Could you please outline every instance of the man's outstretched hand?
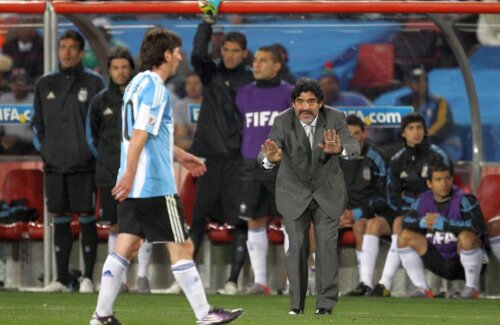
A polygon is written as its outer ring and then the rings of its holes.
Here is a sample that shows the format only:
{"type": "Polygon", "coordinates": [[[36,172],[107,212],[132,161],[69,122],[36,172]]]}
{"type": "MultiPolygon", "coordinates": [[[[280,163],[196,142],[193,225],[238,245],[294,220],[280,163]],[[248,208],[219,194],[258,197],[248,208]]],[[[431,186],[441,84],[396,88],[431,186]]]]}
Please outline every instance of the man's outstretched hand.
{"type": "Polygon", "coordinates": [[[199,0],[198,3],[199,7],[203,14],[203,20],[208,23],[213,25],[216,21],[216,17],[218,13],[218,10],[220,5],[223,0],[199,0]]]}

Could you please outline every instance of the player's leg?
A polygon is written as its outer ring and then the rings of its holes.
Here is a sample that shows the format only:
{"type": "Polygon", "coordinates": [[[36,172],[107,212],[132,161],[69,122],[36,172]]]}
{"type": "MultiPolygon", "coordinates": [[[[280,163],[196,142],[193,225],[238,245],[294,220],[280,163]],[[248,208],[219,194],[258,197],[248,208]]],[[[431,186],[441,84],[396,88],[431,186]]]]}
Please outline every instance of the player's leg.
{"type": "Polygon", "coordinates": [[[483,252],[481,248],[481,241],[478,235],[470,231],[461,231],[458,236],[458,241],[457,248],[460,255],[460,260],[465,272],[465,287],[461,295],[464,298],[477,298],[479,295],[479,282],[483,259],[483,252]]]}
{"type": "Polygon", "coordinates": [[[355,250],[358,269],[358,277],[360,281],[356,288],[350,292],[345,295],[350,296],[363,296],[372,290],[372,286],[364,283],[361,279],[362,279],[362,268],[361,263],[362,265],[363,245],[363,238],[366,232],[367,224],[369,219],[361,218],[355,222],[353,226],[353,230],[356,242],[356,250],[355,250]]]}
{"type": "Polygon", "coordinates": [[[136,288],[138,292],[143,293],[150,293],[150,289],[148,277],[147,278],[148,272],[148,268],[152,253],[152,249],[153,245],[145,240],[139,249],[137,258],[138,266],[136,284],[136,288]]]}
{"type": "MultiPolygon", "coordinates": [[[[380,237],[392,234],[391,233],[391,226],[387,217],[376,216],[367,221],[365,234],[363,235],[361,261],[360,265],[361,273],[360,281],[367,286],[375,289],[373,286],[373,275],[375,268],[376,262],[379,252],[380,237]]],[[[377,290],[373,290],[369,293],[370,295],[374,294],[384,296],[390,295],[390,291],[388,289],[379,287],[378,285],[377,290]]]]}
{"type": "Polygon", "coordinates": [[[67,183],[71,212],[78,213],[81,232],[81,244],[84,267],[83,278],[80,284],[80,292],[90,293],[94,291],[93,284],[93,274],[97,253],[98,238],[97,233],[94,202],[95,202],[95,182],[93,173],[79,173],[67,175],[67,183]]]}
{"type": "Polygon", "coordinates": [[[120,291],[122,280],[122,275],[128,267],[132,258],[136,255],[142,241],[142,237],[127,233],[120,233],[117,238],[116,245],[113,253],[109,254],[104,263],[101,275],[101,286],[99,292],[96,309],[90,323],[92,325],[108,324],[115,320],[114,318],[113,305],[120,291]]]}
{"type": "Polygon", "coordinates": [[[68,193],[66,188],[65,175],[57,173],[45,173],[45,188],[47,199],[47,203],[49,212],[54,213],[53,221],[54,227],[54,244],[57,272],[57,279],[45,287],[43,291],[52,292],[65,292],[69,291],[69,262],[73,240],[70,227],[71,218],[70,207],[68,197],[68,193]]]}
{"type": "Polygon", "coordinates": [[[416,291],[410,295],[414,297],[432,297],[425,275],[425,271],[424,264],[421,257],[427,252],[428,246],[428,242],[423,234],[407,230],[402,230],[398,239],[398,251],[403,266],[413,284],[417,287],[417,291],[416,291]]]}
{"type": "Polygon", "coordinates": [[[486,225],[487,227],[487,231],[491,248],[496,258],[496,259],[500,261],[500,217],[497,216],[496,218],[490,219],[486,225]]]}
{"type": "Polygon", "coordinates": [[[202,281],[195,264],[193,258],[194,247],[192,242],[188,237],[187,230],[184,226],[184,219],[181,207],[177,196],[170,195],[163,198],[154,198],[150,200],[150,209],[154,214],[156,218],[147,218],[143,224],[146,239],[151,242],[157,242],[166,241],[171,263],[171,269],[176,281],[182,289],[198,321],[208,320],[212,321],[217,320],[228,322],[240,316],[243,310],[226,311],[222,309],[212,309],[207,300],[202,281]]]}
{"type": "Polygon", "coordinates": [[[384,266],[383,272],[379,283],[389,290],[392,285],[392,281],[401,263],[397,248],[398,236],[402,229],[402,223],[403,217],[399,216],[394,219],[392,227],[391,244],[390,248],[388,252],[384,266]]]}

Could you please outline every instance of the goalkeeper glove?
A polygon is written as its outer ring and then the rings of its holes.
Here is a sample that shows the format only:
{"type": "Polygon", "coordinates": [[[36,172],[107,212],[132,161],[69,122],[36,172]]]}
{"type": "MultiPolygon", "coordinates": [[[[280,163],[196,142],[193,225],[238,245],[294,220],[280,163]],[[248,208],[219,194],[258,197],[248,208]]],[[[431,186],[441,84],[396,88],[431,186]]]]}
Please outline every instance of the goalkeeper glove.
{"type": "Polygon", "coordinates": [[[216,15],[217,17],[219,7],[221,3],[224,0],[198,0],[198,4],[203,14],[203,20],[208,23],[210,24],[214,24],[216,20],[216,15]]]}

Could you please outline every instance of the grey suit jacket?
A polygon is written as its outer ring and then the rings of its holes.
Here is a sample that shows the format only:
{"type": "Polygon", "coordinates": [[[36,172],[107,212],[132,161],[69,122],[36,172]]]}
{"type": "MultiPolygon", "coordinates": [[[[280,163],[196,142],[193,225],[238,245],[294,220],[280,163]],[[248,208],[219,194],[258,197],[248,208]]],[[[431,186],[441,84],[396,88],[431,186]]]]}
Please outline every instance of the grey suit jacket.
{"type": "MultiPolygon", "coordinates": [[[[343,174],[339,163],[340,155],[332,155],[326,154],[316,145],[323,142],[325,129],[335,130],[339,135],[341,143],[351,160],[360,154],[359,144],[350,137],[344,113],[325,105],[319,112],[314,135],[314,145],[312,151],[303,127],[295,113],[293,108],[288,109],[275,118],[269,138],[281,148],[283,153],[281,162],[273,168],[279,168],[276,183],[276,201],[277,209],[283,217],[295,220],[299,218],[314,198],[319,206],[329,217],[338,218],[344,211],[348,202],[346,187],[343,174]]],[[[265,154],[261,151],[258,158],[261,165],[265,154]]]]}

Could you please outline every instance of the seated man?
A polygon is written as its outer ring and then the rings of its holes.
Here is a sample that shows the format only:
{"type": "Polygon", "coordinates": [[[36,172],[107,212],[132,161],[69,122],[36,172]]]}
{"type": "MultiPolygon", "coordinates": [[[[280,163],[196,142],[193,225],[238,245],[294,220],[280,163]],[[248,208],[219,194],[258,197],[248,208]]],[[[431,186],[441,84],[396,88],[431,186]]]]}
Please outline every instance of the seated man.
{"type": "MultiPolygon", "coordinates": [[[[361,262],[363,236],[366,230],[367,221],[377,215],[381,215],[389,209],[386,202],[386,195],[385,191],[387,171],[385,158],[380,149],[366,142],[366,136],[365,127],[363,121],[355,115],[349,115],[347,118],[348,129],[353,139],[359,143],[361,148],[361,155],[356,160],[341,160],[340,162],[348,192],[348,201],[347,208],[344,213],[340,218],[340,225],[341,229],[353,229],[356,241],[356,258],[359,266],[361,262]]],[[[356,289],[346,294],[349,296],[359,296],[364,295],[371,290],[371,279],[364,280],[359,267],[358,269],[359,277],[361,282],[356,289]]]]}
{"type": "Polygon", "coordinates": [[[497,260],[500,261],[500,216],[496,216],[488,221],[486,225],[487,229],[487,234],[488,232],[490,246],[493,253],[497,260]]]}
{"type": "Polygon", "coordinates": [[[432,297],[432,293],[428,286],[424,272],[424,267],[441,277],[450,280],[465,280],[465,288],[456,296],[460,298],[479,298],[478,288],[483,259],[482,240],[485,230],[483,216],[476,198],[470,194],[466,194],[460,189],[453,185],[453,168],[442,164],[432,165],[427,182],[427,185],[430,189],[419,196],[418,200],[404,216],[403,223],[403,230],[398,239],[398,249],[402,264],[412,282],[418,289],[410,295],[414,297],[432,297]]]}
{"type": "Polygon", "coordinates": [[[423,117],[415,112],[402,117],[400,133],[405,142],[405,147],[393,156],[389,164],[387,179],[387,202],[392,211],[381,216],[376,216],[368,220],[365,235],[363,236],[362,253],[360,268],[366,285],[370,286],[379,250],[380,237],[391,235],[392,242],[385,263],[381,278],[369,293],[370,296],[389,297],[392,281],[400,265],[400,260],[397,249],[398,236],[401,231],[403,215],[410,209],[420,194],[427,190],[426,180],[428,176],[429,167],[437,163],[451,164],[445,153],[435,145],[431,144],[427,138],[427,131],[423,117]]]}

